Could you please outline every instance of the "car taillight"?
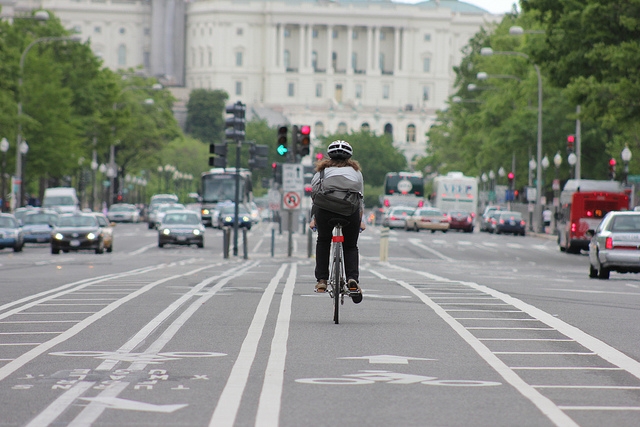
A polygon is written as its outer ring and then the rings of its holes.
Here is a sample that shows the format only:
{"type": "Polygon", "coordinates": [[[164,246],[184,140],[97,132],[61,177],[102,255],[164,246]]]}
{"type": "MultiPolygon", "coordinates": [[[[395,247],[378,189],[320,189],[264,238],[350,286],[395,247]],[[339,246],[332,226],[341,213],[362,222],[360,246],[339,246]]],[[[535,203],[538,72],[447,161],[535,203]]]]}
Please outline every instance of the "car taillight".
{"type": "Polygon", "coordinates": [[[424,205],[424,201],[422,200],[421,199],[418,203],[418,207],[423,207],[424,205]]]}
{"type": "Polygon", "coordinates": [[[607,237],[605,243],[605,249],[613,249],[613,241],[612,237],[607,237]]]}
{"type": "Polygon", "coordinates": [[[571,225],[571,232],[574,233],[577,231],[577,225],[574,221],[571,225]]]}
{"type": "Polygon", "coordinates": [[[392,215],[391,217],[390,215],[390,220],[396,220],[397,218],[396,217],[392,215]]]}
{"type": "Polygon", "coordinates": [[[384,205],[385,207],[389,207],[390,205],[390,201],[387,199],[384,200],[384,205]]]}
{"type": "Polygon", "coordinates": [[[526,223],[523,219],[520,223],[520,225],[525,226],[526,224],[526,223]]]}
{"type": "Polygon", "coordinates": [[[499,223],[500,221],[500,224],[504,224],[505,223],[504,219],[500,219],[499,223]]]}

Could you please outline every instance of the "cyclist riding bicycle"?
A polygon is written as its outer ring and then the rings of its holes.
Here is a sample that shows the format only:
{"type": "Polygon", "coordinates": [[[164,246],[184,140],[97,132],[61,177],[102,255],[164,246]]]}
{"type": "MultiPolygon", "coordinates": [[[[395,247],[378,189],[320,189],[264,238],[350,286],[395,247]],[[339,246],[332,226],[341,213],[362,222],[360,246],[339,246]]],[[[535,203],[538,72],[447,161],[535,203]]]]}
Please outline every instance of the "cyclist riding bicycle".
{"type": "Polygon", "coordinates": [[[333,228],[329,221],[334,218],[341,219],[345,224],[342,229],[344,237],[343,247],[346,279],[350,292],[360,295],[352,300],[358,304],[362,299],[361,290],[359,284],[359,253],[357,244],[360,231],[364,230],[366,226],[362,219],[364,208],[363,200],[364,184],[360,166],[358,162],[352,159],[353,149],[347,141],[337,140],[330,144],[327,151],[328,157],[319,161],[316,166],[316,172],[312,180],[311,185],[315,192],[320,188],[341,200],[354,193],[358,195],[359,206],[354,213],[347,215],[339,214],[341,210],[337,205],[335,209],[326,206],[322,208],[318,207],[315,202],[312,206],[310,228],[317,230],[315,278],[317,279],[316,292],[325,292],[327,288],[327,281],[329,277],[329,268],[331,241],[333,232],[333,228]]]}

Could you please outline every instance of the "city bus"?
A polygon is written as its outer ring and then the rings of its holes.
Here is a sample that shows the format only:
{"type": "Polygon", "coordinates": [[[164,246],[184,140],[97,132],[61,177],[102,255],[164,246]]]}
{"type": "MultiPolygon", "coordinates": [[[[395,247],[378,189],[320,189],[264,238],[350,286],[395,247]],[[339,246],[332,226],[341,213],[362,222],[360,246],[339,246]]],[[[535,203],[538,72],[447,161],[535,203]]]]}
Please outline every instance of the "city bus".
{"type": "MultiPolygon", "coordinates": [[[[214,168],[201,174],[201,188],[200,197],[202,222],[205,225],[217,226],[213,222],[213,215],[219,203],[227,202],[231,203],[235,201],[236,193],[236,168],[214,168]]],[[[247,204],[253,200],[251,170],[241,168],[238,170],[239,180],[239,204],[247,204]]]]}
{"type": "Polygon", "coordinates": [[[381,197],[381,203],[385,210],[394,206],[420,207],[424,205],[424,179],[422,173],[418,172],[390,172],[385,175],[384,186],[384,193],[381,197]]]}
{"type": "Polygon", "coordinates": [[[560,196],[560,209],[556,217],[556,228],[558,236],[558,244],[561,251],[569,253],[578,253],[582,250],[588,250],[590,240],[586,235],[586,231],[595,229],[606,214],[611,211],[629,210],[629,197],[619,182],[615,181],[581,180],[569,179],[566,184],[560,196]]]}

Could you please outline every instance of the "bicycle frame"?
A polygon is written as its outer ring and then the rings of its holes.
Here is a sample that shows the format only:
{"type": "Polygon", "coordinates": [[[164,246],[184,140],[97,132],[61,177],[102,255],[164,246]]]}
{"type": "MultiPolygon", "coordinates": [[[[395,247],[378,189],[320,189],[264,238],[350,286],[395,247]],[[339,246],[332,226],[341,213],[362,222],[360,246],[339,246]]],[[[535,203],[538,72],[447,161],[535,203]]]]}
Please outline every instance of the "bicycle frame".
{"type": "Polygon", "coordinates": [[[337,325],[339,322],[339,306],[344,303],[344,296],[349,293],[346,287],[346,278],[344,265],[343,248],[344,237],[342,233],[342,225],[336,225],[333,232],[330,256],[330,261],[331,259],[329,274],[330,274],[328,282],[330,295],[334,300],[334,321],[337,325]]]}

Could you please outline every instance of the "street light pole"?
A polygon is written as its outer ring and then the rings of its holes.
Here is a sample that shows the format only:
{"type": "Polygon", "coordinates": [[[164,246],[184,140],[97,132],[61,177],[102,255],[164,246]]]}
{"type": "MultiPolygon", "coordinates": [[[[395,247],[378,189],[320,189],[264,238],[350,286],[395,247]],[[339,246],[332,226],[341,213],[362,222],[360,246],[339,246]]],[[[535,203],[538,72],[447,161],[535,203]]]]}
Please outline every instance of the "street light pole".
{"type": "Polygon", "coordinates": [[[21,120],[23,107],[22,104],[22,91],[24,67],[26,56],[31,48],[38,43],[53,41],[80,41],[79,36],[64,36],[62,37],[44,37],[36,39],[29,44],[22,53],[19,65],[18,90],[17,94],[18,100],[18,129],[16,151],[16,161],[15,180],[13,198],[13,211],[16,208],[21,207],[22,202],[21,198],[22,190],[22,184],[21,180],[22,174],[22,155],[20,148],[23,141],[22,138],[22,124],[21,120]]]}
{"type": "Polygon", "coordinates": [[[6,186],[5,170],[6,168],[6,154],[9,148],[9,143],[6,138],[2,138],[0,142],[0,150],[2,153],[2,162],[1,175],[2,173],[1,182],[1,188],[0,199],[2,204],[0,207],[0,212],[5,212],[6,196],[5,190],[6,186]]]}
{"type": "Polygon", "coordinates": [[[535,217],[538,222],[537,230],[542,232],[541,209],[540,201],[542,189],[541,183],[542,179],[542,107],[543,99],[542,80],[539,66],[531,61],[530,56],[522,52],[508,51],[496,51],[495,53],[491,47],[485,47],[481,49],[481,56],[490,56],[494,54],[517,56],[524,58],[533,65],[537,75],[538,85],[538,111],[537,134],[537,141],[536,158],[537,162],[536,181],[536,194],[535,217]]]}

